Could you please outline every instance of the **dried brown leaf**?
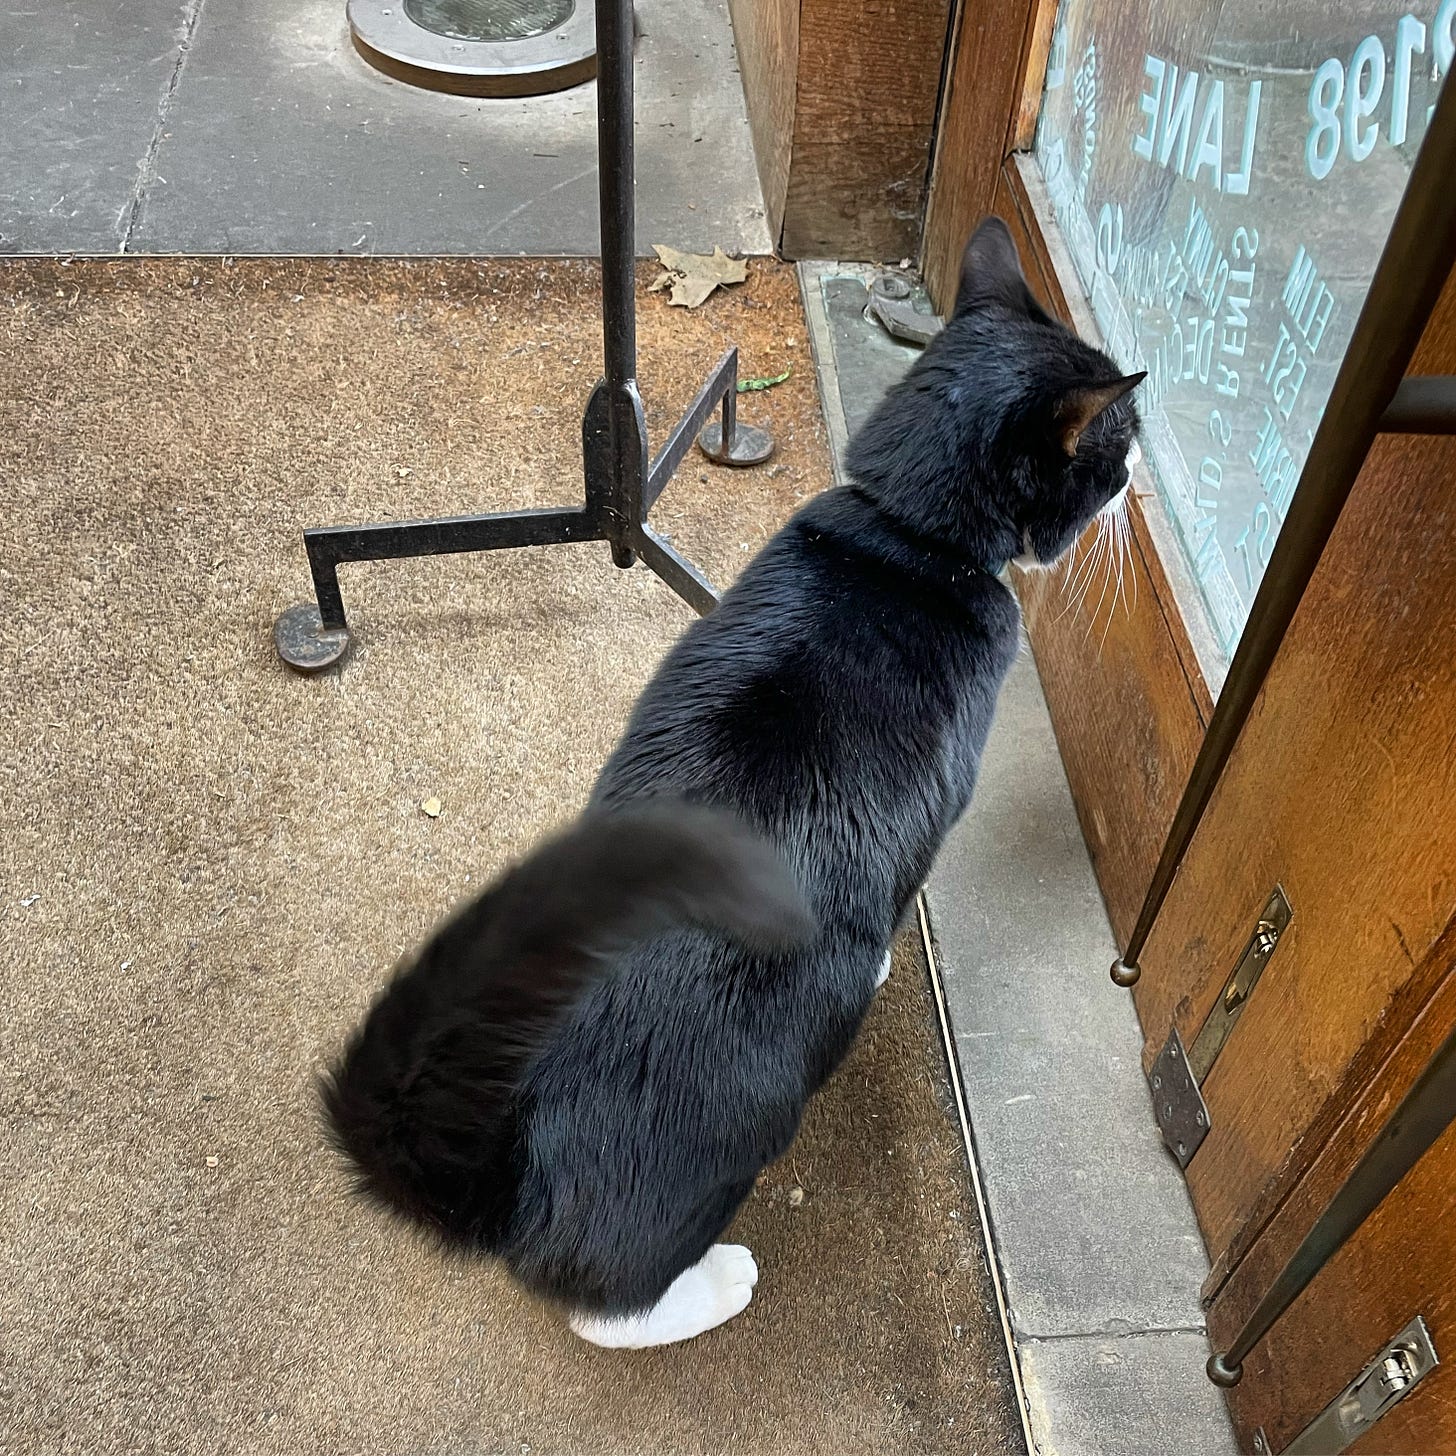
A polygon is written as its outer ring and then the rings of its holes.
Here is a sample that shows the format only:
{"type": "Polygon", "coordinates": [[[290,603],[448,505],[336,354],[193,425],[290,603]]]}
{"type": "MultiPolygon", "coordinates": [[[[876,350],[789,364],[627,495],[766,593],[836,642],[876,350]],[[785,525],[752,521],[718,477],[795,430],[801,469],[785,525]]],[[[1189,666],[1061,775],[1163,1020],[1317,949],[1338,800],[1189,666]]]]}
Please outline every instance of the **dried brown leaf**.
{"type": "Polygon", "coordinates": [[[649,288],[651,292],[667,287],[671,288],[669,304],[692,308],[700,306],[718,287],[744,282],[747,276],[747,260],[731,258],[716,246],[711,255],[691,254],[663,245],[652,245],[665,271],[649,288]]]}

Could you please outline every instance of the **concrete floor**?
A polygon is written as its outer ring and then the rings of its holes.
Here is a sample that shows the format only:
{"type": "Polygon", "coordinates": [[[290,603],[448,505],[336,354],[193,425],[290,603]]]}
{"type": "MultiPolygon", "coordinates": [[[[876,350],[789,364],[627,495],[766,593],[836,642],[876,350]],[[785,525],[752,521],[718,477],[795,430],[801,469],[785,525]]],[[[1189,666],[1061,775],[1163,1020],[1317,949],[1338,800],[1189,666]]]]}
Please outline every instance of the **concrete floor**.
{"type": "MultiPolygon", "coordinates": [[[[986,749],[974,801],[941,853],[927,890],[932,933],[1005,1304],[1007,1335],[1017,1362],[1029,1441],[1039,1456],[1229,1456],[1237,1449],[1221,1395],[1203,1375],[1208,1349],[1198,1295],[1208,1261],[1179,1170],[1162,1146],[1140,1065],[1141,1032],[1131,997],[1111,984],[1106,971],[1116,952],[1029,647],[1010,673],[986,749]]],[[[831,443],[836,451],[919,353],[862,317],[872,268],[818,262],[800,267],[831,443]]]]}
{"type": "MultiPolygon", "coordinates": [[[[595,84],[527,100],[480,101],[419,91],[375,72],[353,51],[342,0],[80,0],[74,5],[41,7],[0,0],[0,228],[0,253],[462,254],[593,255],[597,252],[595,84]]],[[[638,245],[645,256],[656,241],[691,250],[771,251],[725,0],[639,0],[637,61],[638,245]]]]}

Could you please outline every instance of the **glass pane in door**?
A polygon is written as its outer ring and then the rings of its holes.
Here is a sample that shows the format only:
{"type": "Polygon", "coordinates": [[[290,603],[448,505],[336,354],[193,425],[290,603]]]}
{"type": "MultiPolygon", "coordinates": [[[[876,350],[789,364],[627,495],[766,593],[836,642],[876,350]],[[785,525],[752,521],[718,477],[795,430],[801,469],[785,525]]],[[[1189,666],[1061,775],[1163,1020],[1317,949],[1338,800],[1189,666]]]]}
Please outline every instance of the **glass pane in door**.
{"type": "Polygon", "coordinates": [[[1339,5],[1313,0],[1063,0],[1055,28],[1035,149],[1061,229],[1109,349],[1126,368],[1150,371],[1141,396],[1148,457],[1223,648],[1232,652],[1289,504],[1441,83],[1452,66],[1456,0],[1357,0],[1339,5]]]}

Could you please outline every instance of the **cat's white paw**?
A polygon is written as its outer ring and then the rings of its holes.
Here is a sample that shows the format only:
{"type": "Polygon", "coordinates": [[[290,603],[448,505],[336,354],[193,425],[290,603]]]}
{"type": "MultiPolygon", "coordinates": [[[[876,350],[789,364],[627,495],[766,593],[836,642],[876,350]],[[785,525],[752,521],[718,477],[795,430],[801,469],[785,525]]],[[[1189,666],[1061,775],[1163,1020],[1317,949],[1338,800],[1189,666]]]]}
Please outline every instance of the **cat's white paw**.
{"type": "Polygon", "coordinates": [[[875,984],[876,989],[884,985],[890,975],[892,960],[892,951],[886,950],[875,984]]]}
{"type": "Polygon", "coordinates": [[[759,1274],[751,1252],[741,1245],[714,1245],[701,1260],[678,1277],[655,1306],[641,1315],[609,1319],[583,1314],[573,1315],[569,1323],[574,1333],[603,1348],[636,1349],[688,1340],[730,1319],[748,1306],[759,1274]]]}

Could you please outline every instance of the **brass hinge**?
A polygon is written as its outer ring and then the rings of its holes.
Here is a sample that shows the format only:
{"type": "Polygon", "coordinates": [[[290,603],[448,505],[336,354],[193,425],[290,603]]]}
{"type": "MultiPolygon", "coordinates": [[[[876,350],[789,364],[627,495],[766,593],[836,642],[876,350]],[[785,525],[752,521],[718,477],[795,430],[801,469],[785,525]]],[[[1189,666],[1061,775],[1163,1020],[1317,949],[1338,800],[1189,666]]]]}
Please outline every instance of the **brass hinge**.
{"type": "Polygon", "coordinates": [[[1185,1169],[1210,1129],[1210,1119],[1200,1088],[1246,1006],[1257,983],[1292,919],[1293,911],[1281,885],[1276,885],[1263,909],[1245,947],[1190,1048],[1186,1049],[1175,1025],[1149,1076],[1157,1119],[1165,1142],[1185,1169]]]}

